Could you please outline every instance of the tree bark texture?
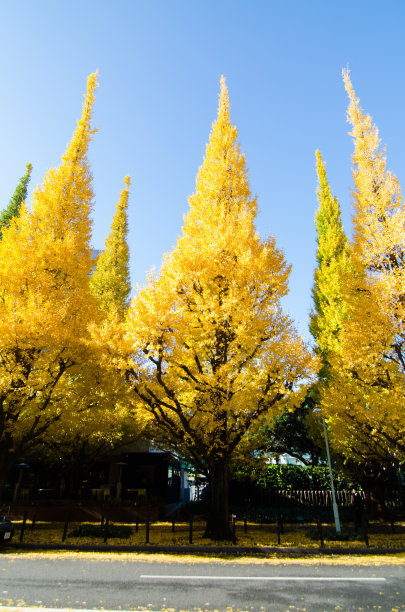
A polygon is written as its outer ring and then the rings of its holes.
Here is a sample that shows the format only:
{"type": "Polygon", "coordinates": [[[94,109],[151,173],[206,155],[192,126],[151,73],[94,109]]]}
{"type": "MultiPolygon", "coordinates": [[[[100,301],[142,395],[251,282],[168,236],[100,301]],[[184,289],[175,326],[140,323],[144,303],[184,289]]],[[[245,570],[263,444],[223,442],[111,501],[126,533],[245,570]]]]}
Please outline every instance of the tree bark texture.
{"type": "Polygon", "coordinates": [[[229,511],[229,459],[222,457],[209,463],[209,475],[211,503],[209,516],[207,522],[207,527],[205,535],[213,540],[232,540],[232,532],[230,524],[229,511]]]}

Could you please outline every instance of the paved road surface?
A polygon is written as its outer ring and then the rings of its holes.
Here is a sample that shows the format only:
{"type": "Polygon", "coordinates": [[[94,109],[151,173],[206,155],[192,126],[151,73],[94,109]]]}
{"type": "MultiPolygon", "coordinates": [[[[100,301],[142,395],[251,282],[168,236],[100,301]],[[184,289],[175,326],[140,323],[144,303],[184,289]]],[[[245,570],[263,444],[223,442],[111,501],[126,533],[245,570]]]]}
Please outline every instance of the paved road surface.
{"type": "Polygon", "coordinates": [[[175,562],[147,560],[136,560],[136,556],[128,558],[88,558],[81,556],[31,556],[13,555],[0,555],[0,606],[95,609],[114,610],[183,610],[271,612],[308,612],[370,610],[388,612],[405,610],[405,565],[355,566],[312,564],[279,564],[228,562],[175,562]]]}

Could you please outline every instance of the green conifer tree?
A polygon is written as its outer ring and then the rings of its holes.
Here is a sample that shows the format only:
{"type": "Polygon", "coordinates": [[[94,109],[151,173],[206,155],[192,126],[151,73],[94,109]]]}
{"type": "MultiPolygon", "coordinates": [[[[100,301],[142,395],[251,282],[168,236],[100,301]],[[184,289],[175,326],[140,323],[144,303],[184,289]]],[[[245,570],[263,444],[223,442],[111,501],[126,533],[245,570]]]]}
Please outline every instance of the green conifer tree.
{"type": "Polygon", "coordinates": [[[12,197],[11,198],[7,207],[0,214],[0,240],[2,237],[2,229],[9,226],[11,219],[19,216],[22,202],[26,200],[29,180],[31,175],[32,167],[31,163],[28,163],[26,167],[26,173],[20,179],[12,197]]]}

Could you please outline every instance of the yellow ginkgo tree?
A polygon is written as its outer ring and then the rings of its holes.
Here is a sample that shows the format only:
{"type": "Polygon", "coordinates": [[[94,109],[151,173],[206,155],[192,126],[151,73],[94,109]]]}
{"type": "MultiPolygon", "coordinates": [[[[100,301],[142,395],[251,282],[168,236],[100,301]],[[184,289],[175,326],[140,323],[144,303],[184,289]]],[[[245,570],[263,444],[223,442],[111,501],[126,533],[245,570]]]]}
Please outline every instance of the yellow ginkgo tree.
{"type": "Polygon", "coordinates": [[[129,263],[129,249],[127,240],[128,228],[127,210],[129,194],[130,179],[127,175],[125,179],[125,186],[118,201],[110,232],[106,240],[105,249],[98,257],[97,264],[90,280],[91,291],[99,301],[101,309],[107,315],[117,314],[120,319],[124,317],[129,305],[130,286],[129,263]]]}
{"type": "Polygon", "coordinates": [[[130,179],[126,177],[125,186],[118,201],[110,232],[106,239],[104,250],[98,256],[96,265],[90,276],[90,291],[97,301],[99,312],[98,320],[91,324],[93,354],[91,359],[81,365],[80,370],[67,375],[64,382],[66,401],[66,407],[62,410],[60,419],[48,428],[41,441],[42,448],[46,448],[46,460],[59,466],[63,463],[62,477],[69,495],[76,495],[85,471],[100,457],[115,446],[125,443],[139,435],[141,427],[130,412],[130,402],[126,399],[128,387],[122,374],[117,368],[111,367],[114,353],[111,344],[116,344],[122,332],[122,322],[128,307],[130,289],[129,266],[129,252],[127,240],[127,211],[130,179]]]}
{"type": "Polygon", "coordinates": [[[314,303],[314,310],[311,315],[310,330],[316,342],[316,350],[322,361],[321,378],[328,378],[329,355],[335,351],[339,341],[339,334],[346,316],[343,295],[343,287],[344,277],[349,268],[348,242],[343,229],[340,206],[336,197],[334,197],[330,188],[326,172],[325,164],[319,151],[316,154],[318,179],[319,183],[317,192],[319,205],[315,218],[315,223],[317,231],[317,267],[314,274],[314,284],[312,292],[314,303]]]}
{"type": "Polygon", "coordinates": [[[96,74],[91,74],[89,79],[81,118],[59,166],[47,172],[42,185],[35,189],[32,200],[32,212],[23,204],[20,216],[12,220],[9,227],[4,229],[0,248],[0,490],[11,465],[27,451],[60,416],[62,411],[68,406],[68,385],[65,384],[67,373],[72,374],[88,361],[92,349],[88,329],[89,323],[98,316],[97,302],[89,292],[89,274],[94,264],[90,245],[91,231],[90,214],[93,202],[92,178],[87,159],[88,146],[92,136],[91,115],[96,86],[96,74]]]}
{"type": "Polygon", "coordinates": [[[323,409],[329,419],[336,446],[349,457],[371,467],[376,481],[384,479],[383,470],[390,470],[405,460],[405,216],[405,208],[397,178],[386,167],[385,149],[381,149],[378,131],[371,118],[362,111],[352,85],[348,71],[344,71],[344,80],[349,99],[348,119],[351,124],[354,143],[353,166],[354,190],[353,238],[350,247],[351,272],[343,277],[343,297],[346,316],[331,358],[332,377],[323,394],[323,409]]]}
{"type": "Polygon", "coordinates": [[[9,226],[11,219],[19,216],[21,205],[26,200],[29,182],[32,170],[32,164],[28,163],[26,167],[26,172],[20,179],[7,207],[0,213],[0,240],[2,236],[2,229],[9,226]]]}
{"type": "Polygon", "coordinates": [[[161,270],[133,300],[127,318],[126,352],[131,355],[127,364],[128,378],[132,385],[134,397],[147,414],[155,441],[167,448],[172,448],[208,477],[211,494],[211,511],[206,533],[210,538],[223,539],[230,537],[228,502],[228,470],[230,459],[253,423],[265,413],[277,414],[296,391],[304,392],[304,383],[309,383],[314,372],[314,359],[296,333],[288,316],[281,311],[280,300],[287,292],[289,268],[273,237],[261,241],[255,226],[257,203],[250,191],[245,158],[237,141],[237,131],[230,121],[230,108],[227,88],[222,77],[217,120],[213,125],[203,164],[198,172],[196,190],[189,200],[190,210],[185,217],[183,231],[172,253],[167,256],[161,270]]]}

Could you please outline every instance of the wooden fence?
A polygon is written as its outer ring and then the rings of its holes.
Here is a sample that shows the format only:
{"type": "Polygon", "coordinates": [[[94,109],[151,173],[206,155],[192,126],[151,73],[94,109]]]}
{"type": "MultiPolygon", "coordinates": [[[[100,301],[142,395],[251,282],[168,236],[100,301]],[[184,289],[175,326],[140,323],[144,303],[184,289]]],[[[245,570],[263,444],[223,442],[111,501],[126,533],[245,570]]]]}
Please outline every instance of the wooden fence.
{"type": "MultiPolygon", "coordinates": [[[[285,490],[263,489],[253,493],[249,499],[245,501],[253,505],[260,506],[271,506],[294,505],[312,507],[319,507],[332,506],[332,492],[327,490],[285,490]]],[[[352,506],[352,490],[338,490],[335,493],[338,506],[352,506]]],[[[392,491],[387,497],[388,504],[397,507],[401,506],[403,502],[400,491],[392,491]]],[[[367,494],[363,491],[359,491],[360,496],[367,501],[367,494]]]]}
{"type": "MultiPolygon", "coordinates": [[[[277,494],[281,499],[290,500],[296,504],[308,506],[332,506],[332,492],[327,490],[278,490],[277,494]]],[[[352,491],[348,490],[340,490],[335,492],[337,504],[341,506],[351,505],[352,501],[352,491]]],[[[365,500],[365,494],[362,490],[359,495],[365,500]]]]}

